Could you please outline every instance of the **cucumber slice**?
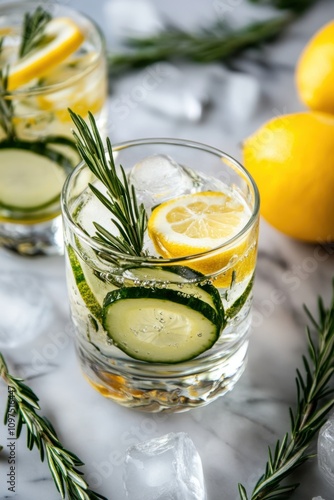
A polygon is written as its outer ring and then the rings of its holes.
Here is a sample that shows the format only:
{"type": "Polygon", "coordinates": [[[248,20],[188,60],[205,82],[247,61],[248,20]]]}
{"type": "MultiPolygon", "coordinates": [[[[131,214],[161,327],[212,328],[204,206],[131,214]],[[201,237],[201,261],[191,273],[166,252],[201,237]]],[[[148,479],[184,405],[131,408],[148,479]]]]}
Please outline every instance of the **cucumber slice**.
{"type": "Polygon", "coordinates": [[[92,292],[86,281],[86,278],[79,261],[73,248],[69,244],[67,247],[68,256],[78,290],[84,302],[89,310],[92,314],[97,320],[101,321],[102,317],[102,308],[101,306],[92,292]]]}
{"type": "Polygon", "coordinates": [[[216,287],[209,283],[202,284],[198,281],[203,280],[204,275],[185,266],[169,266],[167,267],[140,267],[129,269],[123,274],[127,282],[133,285],[154,286],[161,288],[175,290],[187,296],[198,298],[213,307],[222,320],[224,320],[224,309],[220,294],[216,287]]]}
{"type": "Polygon", "coordinates": [[[143,287],[130,287],[116,290],[107,294],[104,302],[103,313],[103,326],[116,346],[131,357],[142,361],[160,363],[177,363],[191,359],[211,348],[218,338],[222,324],[220,317],[212,307],[205,302],[195,297],[186,297],[181,293],[171,289],[155,289],[143,287]]]}
{"type": "Polygon", "coordinates": [[[71,172],[74,166],[72,160],[61,152],[48,145],[52,144],[57,147],[62,146],[73,149],[73,141],[65,137],[59,136],[50,136],[40,141],[6,140],[0,142],[0,175],[1,179],[0,192],[0,206],[4,209],[29,213],[42,210],[58,202],[63,184],[67,174],[71,172]]]}
{"type": "Polygon", "coordinates": [[[226,311],[226,317],[227,319],[231,319],[237,315],[238,314],[245,303],[250,294],[252,290],[254,279],[254,273],[241,296],[237,298],[230,308],[229,307],[226,311]]]}

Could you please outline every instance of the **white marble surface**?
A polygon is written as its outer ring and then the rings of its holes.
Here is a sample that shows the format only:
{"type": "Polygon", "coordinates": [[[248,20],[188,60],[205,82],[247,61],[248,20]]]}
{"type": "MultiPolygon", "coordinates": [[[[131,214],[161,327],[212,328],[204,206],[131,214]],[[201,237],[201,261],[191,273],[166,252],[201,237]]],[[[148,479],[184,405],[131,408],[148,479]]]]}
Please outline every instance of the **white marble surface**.
{"type": "MultiPolygon", "coordinates": [[[[334,249],[301,244],[278,233],[262,221],[254,301],[254,318],[247,370],[231,393],[206,407],[182,414],[164,416],[137,413],[116,405],[95,392],[82,377],[75,356],[70,333],[70,322],[63,258],[25,259],[0,251],[0,277],[7,273],[27,273],[29,279],[38,281],[51,306],[45,313],[39,337],[19,349],[2,349],[12,372],[25,378],[40,398],[42,413],[52,421],[62,442],[85,462],[83,470],[90,485],[111,500],[125,500],[122,482],[122,463],[126,449],[131,444],[173,431],[186,431],[194,442],[202,458],[209,500],[234,500],[238,498],[237,483],[242,482],[249,490],[262,472],[267,456],[267,446],[276,442],[289,428],[288,408],[295,405],[295,369],[301,366],[301,356],[306,350],[304,327],[306,320],[301,308],[304,302],[314,311],[318,293],[329,299],[334,268],[334,249]]],[[[333,0],[323,0],[293,26],[282,40],[261,55],[267,66],[245,57],[235,65],[258,83],[259,97],[253,112],[243,115],[238,109],[229,107],[225,92],[232,76],[215,65],[206,66],[186,65],[181,71],[188,82],[203,80],[208,84],[211,103],[201,121],[176,120],[148,110],[146,99],[138,101],[133,89],[143,81],[144,73],[131,75],[113,83],[110,99],[110,134],[113,141],[152,136],[172,136],[205,142],[240,157],[239,142],[260,124],[274,115],[301,109],[293,83],[293,67],[304,44],[315,30],[334,16],[333,0]],[[128,96],[128,111],[119,112],[119,102],[128,96]]],[[[40,463],[37,451],[27,451],[24,434],[16,445],[16,494],[7,491],[6,478],[8,463],[3,453],[0,458],[0,499],[13,498],[20,500],[56,500],[60,498],[45,464],[40,463]]],[[[310,500],[318,495],[327,500],[334,499],[334,491],[319,475],[315,460],[302,467],[293,480],[302,483],[291,500],[310,500]]],[[[215,15],[214,3],[202,1],[166,2],[159,0],[154,4],[167,15],[192,24],[199,17],[207,21],[215,15]]],[[[76,0],[68,3],[86,10],[100,22],[106,31],[111,23],[102,13],[103,2],[99,3],[99,11],[94,13],[91,1],[76,0]]],[[[251,18],[252,12],[245,2],[225,1],[226,5],[234,5],[238,15],[251,18]]],[[[7,390],[0,382],[0,417],[4,414],[7,390]]],[[[5,443],[8,436],[6,426],[0,425],[0,443],[5,443]]]]}

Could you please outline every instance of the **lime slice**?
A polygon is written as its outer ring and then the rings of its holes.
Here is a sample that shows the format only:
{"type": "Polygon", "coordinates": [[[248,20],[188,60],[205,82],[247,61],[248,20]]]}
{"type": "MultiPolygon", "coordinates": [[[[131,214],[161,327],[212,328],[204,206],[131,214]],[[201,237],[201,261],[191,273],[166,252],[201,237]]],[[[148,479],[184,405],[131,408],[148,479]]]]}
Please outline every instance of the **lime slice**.
{"type": "MultiPolygon", "coordinates": [[[[32,211],[38,211],[56,202],[59,197],[66,176],[66,172],[55,161],[41,154],[37,154],[29,149],[24,150],[14,147],[10,148],[0,147],[0,205],[4,208],[11,210],[34,212],[32,211]]],[[[58,158],[58,153],[54,152],[55,158],[58,158]]]]}
{"type": "Polygon", "coordinates": [[[221,321],[213,308],[202,300],[192,297],[187,297],[172,289],[156,289],[140,287],[129,287],[108,293],[104,302],[103,313],[103,325],[109,336],[117,347],[133,358],[148,362],[163,363],[177,363],[192,359],[212,347],[219,337],[221,326],[221,321]]]}

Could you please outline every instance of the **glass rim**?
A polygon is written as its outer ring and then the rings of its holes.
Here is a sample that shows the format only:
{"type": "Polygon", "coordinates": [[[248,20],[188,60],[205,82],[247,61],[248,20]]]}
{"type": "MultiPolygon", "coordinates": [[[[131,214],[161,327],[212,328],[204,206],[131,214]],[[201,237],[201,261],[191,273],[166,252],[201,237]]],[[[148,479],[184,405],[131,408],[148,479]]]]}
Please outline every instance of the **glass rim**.
{"type": "MultiPolygon", "coordinates": [[[[0,92],[0,95],[9,98],[19,97],[21,98],[38,95],[46,94],[62,90],[72,85],[91,72],[98,66],[100,59],[104,54],[106,49],[106,44],[105,37],[99,25],[90,16],[83,12],[63,4],[57,3],[56,6],[73,13],[81,17],[91,25],[98,35],[100,45],[98,48],[98,55],[92,64],[82,70],[76,75],[61,82],[41,87],[26,88],[20,89],[20,88],[10,91],[0,92]]],[[[17,0],[10,2],[7,0],[7,2],[2,4],[0,2],[0,17],[6,11],[12,11],[19,7],[23,8],[27,13],[30,5],[42,6],[43,2],[36,0],[17,0]]]]}
{"type": "Polygon", "coordinates": [[[88,168],[85,161],[81,161],[67,177],[63,186],[61,194],[61,205],[62,215],[71,229],[78,237],[95,250],[109,254],[129,262],[144,263],[148,263],[154,265],[161,265],[182,263],[204,257],[228,247],[244,236],[251,228],[255,223],[259,215],[260,201],[259,191],[255,182],[251,175],[240,162],[228,154],[217,148],[195,141],[182,139],[166,138],[144,138],[133,140],[120,142],[112,145],[113,152],[120,151],[129,147],[144,145],[163,145],[188,147],[201,150],[227,160],[232,163],[248,182],[252,186],[254,197],[254,206],[246,224],[242,227],[238,233],[222,244],[205,251],[184,256],[170,258],[143,256],[135,256],[115,251],[111,249],[108,245],[98,242],[92,237],[88,235],[77,225],[68,209],[67,199],[71,182],[74,177],[80,173],[84,168],[88,168]]]}

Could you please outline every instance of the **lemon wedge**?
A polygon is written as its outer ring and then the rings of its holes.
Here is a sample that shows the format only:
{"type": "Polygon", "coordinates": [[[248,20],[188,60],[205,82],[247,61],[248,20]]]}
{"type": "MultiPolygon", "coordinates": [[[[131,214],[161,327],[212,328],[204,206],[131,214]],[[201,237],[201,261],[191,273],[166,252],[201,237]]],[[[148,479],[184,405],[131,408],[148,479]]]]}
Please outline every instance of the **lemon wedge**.
{"type": "Polygon", "coordinates": [[[166,258],[179,258],[214,250],[207,256],[200,256],[187,261],[187,265],[192,268],[214,278],[216,286],[223,287],[229,286],[233,276],[240,281],[253,272],[255,265],[256,247],[250,243],[257,240],[254,236],[244,237],[241,242],[228,244],[228,242],[242,230],[250,216],[250,212],[247,206],[239,199],[220,192],[202,192],[182,196],[165,202],[153,210],[148,222],[148,233],[158,253],[166,258]],[[222,249],[216,248],[227,243],[226,248],[222,249]]]}
{"type": "Polygon", "coordinates": [[[22,59],[17,61],[10,69],[8,77],[8,89],[11,91],[27,83],[31,80],[42,76],[58,65],[79,48],[84,40],[84,35],[79,28],[71,19],[65,17],[52,19],[47,25],[45,29],[45,37],[46,43],[42,46],[37,48],[22,59]]]}

